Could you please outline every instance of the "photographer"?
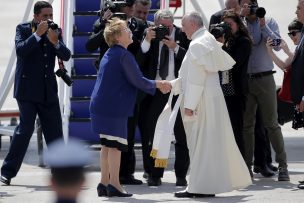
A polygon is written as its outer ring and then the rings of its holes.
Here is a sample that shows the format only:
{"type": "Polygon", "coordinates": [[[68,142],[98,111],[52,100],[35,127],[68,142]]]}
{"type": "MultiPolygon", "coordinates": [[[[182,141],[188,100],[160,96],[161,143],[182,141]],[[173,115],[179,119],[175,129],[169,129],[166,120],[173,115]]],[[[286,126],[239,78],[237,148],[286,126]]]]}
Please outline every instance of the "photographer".
{"type": "Polygon", "coordinates": [[[70,52],[63,42],[60,33],[61,29],[53,30],[49,25],[48,20],[52,20],[53,16],[53,10],[51,4],[45,1],[38,1],[34,6],[34,18],[31,22],[19,24],[16,29],[15,44],[17,59],[15,78],[14,95],[18,103],[20,114],[20,124],[16,127],[8,153],[3,163],[1,170],[1,182],[9,185],[12,178],[16,176],[20,168],[34,130],[34,125],[37,114],[41,122],[42,129],[47,145],[54,140],[63,137],[61,115],[57,90],[57,86],[56,77],[54,73],[55,60],[56,56],[61,59],[67,61],[70,57],[70,52]]]}
{"type": "MultiPolygon", "coordinates": [[[[273,61],[268,54],[266,44],[267,38],[276,39],[280,38],[278,25],[273,18],[265,17],[266,12],[264,8],[258,6],[257,0],[240,0],[241,10],[241,16],[244,16],[247,28],[253,40],[253,48],[249,59],[248,72],[249,82],[248,80],[249,87],[249,91],[246,104],[246,108],[244,118],[244,131],[245,160],[248,167],[251,170],[253,156],[254,142],[254,123],[257,106],[260,108],[263,122],[268,134],[271,143],[276,155],[276,160],[279,164],[279,168],[278,181],[290,181],[287,166],[287,161],[282,132],[278,123],[276,87],[273,75],[273,67],[274,69],[273,61]]],[[[277,50],[281,49],[280,48],[277,43],[274,49],[277,50]]]]}
{"type": "MultiPolygon", "coordinates": [[[[156,27],[149,27],[147,30],[146,35],[142,43],[138,57],[139,63],[146,77],[150,79],[155,79],[172,80],[178,77],[178,72],[186,52],[189,45],[189,41],[186,36],[181,30],[173,24],[174,19],[172,13],[168,10],[160,10],[155,13],[154,20],[156,27]]],[[[142,116],[144,126],[141,130],[142,138],[142,145],[144,166],[148,166],[145,172],[149,174],[148,181],[148,186],[157,186],[161,185],[161,178],[163,177],[164,169],[154,167],[154,161],[150,156],[157,120],[168,100],[169,94],[162,94],[158,90],[154,96],[147,95],[141,105],[145,112],[141,112],[146,116],[142,116]]],[[[180,113],[179,111],[174,129],[174,132],[176,141],[175,146],[176,158],[175,163],[176,185],[179,186],[187,186],[186,176],[189,165],[189,157],[185,133],[180,113]]],[[[177,100],[174,97],[174,102],[177,100]]]]}
{"type": "Polygon", "coordinates": [[[239,15],[232,11],[229,11],[224,14],[222,18],[223,19],[223,23],[212,26],[210,31],[214,36],[217,40],[222,37],[224,38],[223,44],[223,48],[236,62],[232,69],[224,71],[219,72],[220,80],[221,85],[228,111],[235,139],[239,149],[244,158],[243,124],[243,116],[245,108],[246,98],[248,91],[248,87],[247,70],[248,62],[251,50],[251,40],[248,32],[239,15]]]}
{"type": "MultiPolygon", "coordinates": [[[[120,18],[125,17],[132,34],[133,43],[128,46],[128,50],[135,56],[140,48],[140,42],[143,36],[144,31],[146,27],[143,21],[137,18],[133,17],[134,11],[134,0],[107,0],[111,2],[115,5],[115,8],[109,8],[101,12],[101,18],[97,20],[94,24],[93,33],[89,38],[86,44],[87,50],[91,52],[99,48],[100,50],[100,54],[99,59],[96,63],[96,68],[99,69],[99,62],[109,47],[105,41],[103,34],[104,33],[105,23],[116,13],[121,13],[120,18]]],[[[120,183],[125,184],[135,185],[142,184],[142,181],[134,178],[136,160],[134,148],[135,140],[135,131],[138,120],[138,115],[139,107],[137,102],[134,108],[134,112],[133,117],[128,118],[128,151],[121,154],[120,175],[120,183]]]]}
{"type": "Polygon", "coordinates": [[[100,52],[99,58],[96,62],[96,67],[98,70],[100,60],[104,54],[109,48],[105,41],[103,34],[106,22],[116,14],[118,14],[120,18],[126,18],[122,20],[128,21],[128,26],[131,30],[133,35],[133,42],[128,48],[135,56],[140,46],[140,42],[143,36],[144,31],[146,27],[143,21],[137,18],[133,17],[134,11],[134,0],[107,0],[113,3],[110,5],[115,5],[109,8],[105,5],[106,8],[99,13],[100,18],[96,20],[93,26],[93,33],[89,38],[86,44],[86,48],[89,52],[93,52],[99,48],[100,52]]]}

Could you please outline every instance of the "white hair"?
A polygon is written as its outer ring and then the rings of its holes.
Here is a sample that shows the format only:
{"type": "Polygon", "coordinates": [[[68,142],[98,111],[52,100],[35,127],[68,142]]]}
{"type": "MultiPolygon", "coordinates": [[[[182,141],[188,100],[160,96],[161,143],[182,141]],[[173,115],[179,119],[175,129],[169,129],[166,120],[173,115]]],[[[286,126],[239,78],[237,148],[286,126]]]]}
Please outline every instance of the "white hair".
{"type": "Polygon", "coordinates": [[[202,27],[204,26],[203,19],[200,13],[196,11],[194,11],[190,12],[190,13],[186,15],[186,18],[191,22],[195,23],[198,27],[202,27]]]}

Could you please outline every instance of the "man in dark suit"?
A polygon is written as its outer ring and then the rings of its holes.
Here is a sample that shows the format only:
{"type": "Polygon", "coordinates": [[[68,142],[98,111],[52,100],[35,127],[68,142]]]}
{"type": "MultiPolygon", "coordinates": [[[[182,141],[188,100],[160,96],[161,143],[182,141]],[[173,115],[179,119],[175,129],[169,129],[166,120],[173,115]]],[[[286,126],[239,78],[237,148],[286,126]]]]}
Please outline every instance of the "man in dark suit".
{"type": "MultiPolygon", "coordinates": [[[[304,44],[303,29],[302,31],[302,36],[299,45],[297,46],[293,62],[292,61],[291,78],[291,94],[292,100],[296,106],[299,112],[304,112],[304,85],[303,87],[304,81],[304,68],[303,70],[304,62],[304,44]]],[[[304,0],[299,0],[296,12],[298,20],[303,23],[304,23],[304,0]]],[[[300,183],[298,186],[299,189],[304,189],[304,181],[300,181],[300,183]]]]}
{"type": "MultiPolygon", "coordinates": [[[[173,14],[167,10],[160,10],[155,13],[154,22],[156,26],[162,25],[169,28],[169,34],[165,37],[168,39],[159,39],[156,35],[155,29],[151,27],[147,29],[146,36],[142,43],[140,52],[137,57],[141,68],[145,76],[150,79],[155,79],[172,80],[178,77],[178,72],[187,49],[189,45],[189,41],[181,29],[173,25],[173,14]]],[[[154,160],[149,155],[151,152],[155,129],[158,118],[168,100],[169,94],[162,94],[158,90],[154,96],[146,96],[141,106],[145,108],[143,119],[145,124],[142,130],[143,155],[144,165],[148,166],[147,173],[149,174],[148,183],[149,186],[157,186],[161,185],[161,179],[163,175],[164,169],[154,167],[154,160]]],[[[189,158],[185,132],[182,122],[181,116],[179,111],[174,129],[175,139],[175,152],[176,158],[175,162],[176,184],[178,186],[183,186],[187,185],[186,176],[189,165],[189,158]]]]}
{"type": "Polygon", "coordinates": [[[34,6],[34,18],[31,22],[19,24],[16,29],[15,43],[17,58],[14,89],[14,96],[18,103],[20,114],[20,124],[16,127],[10,147],[1,169],[1,180],[4,184],[9,185],[12,178],[16,176],[20,168],[31,137],[34,130],[34,125],[37,114],[40,120],[44,136],[47,144],[51,143],[54,139],[59,139],[63,137],[61,115],[57,90],[57,86],[56,77],[54,73],[55,61],[56,56],[65,61],[69,60],[71,54],[68,48],[64,45],[60,33],[60,29],[54,30],[49,28],[47,20],[52,20],[53,16],[53,10],[50,3],[43,1],[38,1],[34,6]]]}
{"type": "MultiPolygon", "coordinates": [[[[138,120],[138,113],[139,109],[138,104],[136,104],[133,116],[128,119],[128,151],[121,154],[120,175],[120,180],[121,184],[126,184],[135,185],[142,184],[142,181],[134,178],[134,174],[135,170],[136,160],[134,148],[135,140],[135,133],[138,120]]],[[[126,0],[126,4],[123,4],[117,7],[118,12],[125,13],[127,18],[128,26],[132,32],[133,36],[133,43],[128,46],[128,50],[135,56],[140,48],[140,43],[143,36],[144,31],[146,27],[145,23],[141,20],[137,18],[133,17],[134,11],[134,0],[126,0]]],[[[94,23],[93,34],[89,38],[86,44],[86,47],[89,52],[91,52],[99,48],[100,52],[100,57],[96,64],[98,69],[100,59],[102,58],[104,54],[107,50],[109,48],[104,39],[103,34],[106,22],[111,18],[113,13],[109,10],[104,12],[103,16],[94,23]]]]}

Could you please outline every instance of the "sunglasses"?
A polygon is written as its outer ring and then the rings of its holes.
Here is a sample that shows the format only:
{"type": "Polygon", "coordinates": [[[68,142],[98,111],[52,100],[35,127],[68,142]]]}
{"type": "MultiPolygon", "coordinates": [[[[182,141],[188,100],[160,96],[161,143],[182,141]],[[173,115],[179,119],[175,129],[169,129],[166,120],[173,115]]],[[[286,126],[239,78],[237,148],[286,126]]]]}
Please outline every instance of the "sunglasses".
{"type": "Polygon", "coordinates": [[[286,33],[290,36],[288,37],[297,36],[295,35],[301,31],[293,31],[286,33]]]}

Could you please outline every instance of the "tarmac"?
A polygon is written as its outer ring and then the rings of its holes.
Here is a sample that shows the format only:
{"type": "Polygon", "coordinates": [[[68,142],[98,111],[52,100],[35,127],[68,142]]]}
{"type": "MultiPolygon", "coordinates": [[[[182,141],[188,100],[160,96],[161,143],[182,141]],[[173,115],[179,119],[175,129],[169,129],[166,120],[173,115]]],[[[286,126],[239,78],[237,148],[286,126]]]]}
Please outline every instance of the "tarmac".
{"type": "MultiPolygon", "coordinates": [[[[132,186],[128,185],[124,187],[128,192],[135,194],[129,198],[116,198],[98,197],[96,189],[98,183],[100,179],[99,164],[99,150],[94,150],[94,164],[88,167],[87,180],[79,199],[79,203],[93,203],[102,201],[119,203],[118,202],[150,203],[159,202],[200,202],[223,203],[247,202],[250,203],[274,202],[279,203],[297,203],[304,202],[304,191],[297,188],[298,181],[304,180],[304,142],[303,129],[293,130],[289,122],[282,127],[282,131],[284,135],[286,149],[288,157],[288,162],[291,182],[277,182],[277,175],[272,178],[264,178],[259,174],[255,174],[253,184],[247,188],[226,193],[218,194],[213,198],[184,198],[180,199],[174,197],[174,192],[179,191],[184,189],[184,187],[175,187],[175,175],[173,170],[174,158],[174,147],[172,147],[169,162],[169,166],[166,171],[162,180],[162,185],[158,187],[149,187],[143,177],[143,170],[141,150],[138,146],[136,152],[137,163],[135,177],[144,181],[144,185],[132,186]]],[[[45,168],[39,167],[39,159],[37,147],[37,137],[33,135],[29,148],[17,177],[13,178],[10,186],[5,186],[0,184],[0,203],[42,203],[40,202],[50,203],[54,201],[54,194],[48,185],[49,169],[45,168]]],[[[1,165],[10,145],[8,136],[2,136],[2,147],[0,151],[0,165],[1,165]]]]}

